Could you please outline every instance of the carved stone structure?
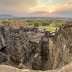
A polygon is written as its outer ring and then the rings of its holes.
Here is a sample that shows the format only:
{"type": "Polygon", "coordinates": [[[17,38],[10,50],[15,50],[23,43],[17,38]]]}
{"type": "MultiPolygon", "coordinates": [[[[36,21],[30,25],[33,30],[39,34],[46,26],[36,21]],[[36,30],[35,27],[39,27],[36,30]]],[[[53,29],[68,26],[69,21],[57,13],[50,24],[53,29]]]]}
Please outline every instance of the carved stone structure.
{"type": "MultiPolygon", "coordinates": [[[[1,29],[2,27],[4,31],[1,32],[5,34],[3,37],[3,40],[1,36],[2,41],[1,39],[2,42],[1,43],[5,45],[8,55],[9,58],[8,59],[9,61],[12,60],[19,65],[19,63],[21,63],[25,64],[30,61],[31,58],[31,62],[33,67],[31,68],[37,69],[41,69],[40,68],[40,66],[41,62],[40,64],[42,57],[41,58],[42,53],[41,55],[42,51],[42,46],[43,48],[46,47],[44,50],[44,52],[48,59],[47,52],[48,54],[48,36],[46,34],[48,33],[46,32],[47,33],[43,32],[43,33],[36,29],[37,28],[31,27],[33,28],[29,27],[31,28],[27,27],[25,28],[23,27],[15,27],[1,26],[1,29]],[[34,57],[36,54],[37,53],[40,55],[37,57],[37,61],[36,64],[35,63],[34,65],[35,61],[35,57],[34,57]],[[46,42],[44,46],[44,38],[46,38],[47,44],[46,42]],[[35,64],[36,66],[37,63],[37,68],[36,67],[35,64]],[[38,65],[39,63],[39,67],[38,65]]],[[[3,35],[2,33],[1,35],[3,35]]]]}
{"type": "MultiPolygon", "coordinates": [[[[34,69],[39,70],[39,69],[43,70],[43,67],[45,71],[45,67],[47,69],[52,69],[61,68],[63,66],[72,62],[72,22],[66,22],[66,23],[62,25],[58,30],[57,28],[55,32],[51,32],[46,30],[38,30],[37,28],[31,27],[14,27],[4,26],[0,26],[0,52],[3,52],[1,51],[5,48],[7,53],[6,53],[9,58],[8,60],[14,62],[18,64],[16,65],[24,64],[25,68],[26,67],[28,63],[32,69],[34,69]]],[[[0,55],[1,58],[4,57],[4,59],[2,59],[6,61],[6,56],[4,56],[1,54],[0,55]]],[[[2,64],[2,60],[0,60],[0,61],[2,64]]]]}

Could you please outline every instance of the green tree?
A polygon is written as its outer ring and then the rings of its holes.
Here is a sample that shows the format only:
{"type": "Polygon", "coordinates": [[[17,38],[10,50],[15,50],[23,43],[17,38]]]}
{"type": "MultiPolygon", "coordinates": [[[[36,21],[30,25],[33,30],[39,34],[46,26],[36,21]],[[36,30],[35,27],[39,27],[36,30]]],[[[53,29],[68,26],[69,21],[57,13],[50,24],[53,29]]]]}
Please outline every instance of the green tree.
{"type": "Polygon", "coordinates": [[[63,23],[61,20],[55,20],[55,27],[60,27],[63,23]]]}
{"type": "Polygon", "coordinates": [[[50,25],[50,22],[44,22],[43,21],[42,26],[46,26],[50,25]]]}
{"type": "Polygon", "coordinates": [[[34,22],[34,27],[39,27],[40,26],[39,22],[34,22]]]}

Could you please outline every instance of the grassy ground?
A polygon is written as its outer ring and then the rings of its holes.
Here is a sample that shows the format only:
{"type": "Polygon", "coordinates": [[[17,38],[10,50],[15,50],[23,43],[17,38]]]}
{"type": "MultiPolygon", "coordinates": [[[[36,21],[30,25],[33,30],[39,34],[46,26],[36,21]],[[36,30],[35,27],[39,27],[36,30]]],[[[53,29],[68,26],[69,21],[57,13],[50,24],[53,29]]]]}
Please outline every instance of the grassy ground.
{"type": "Polygon", "coordinates": [[[55,31],[56,28],[54,27],[45,26],[41,26],[40,29],[44,29],[52,31],[55,31]]]}

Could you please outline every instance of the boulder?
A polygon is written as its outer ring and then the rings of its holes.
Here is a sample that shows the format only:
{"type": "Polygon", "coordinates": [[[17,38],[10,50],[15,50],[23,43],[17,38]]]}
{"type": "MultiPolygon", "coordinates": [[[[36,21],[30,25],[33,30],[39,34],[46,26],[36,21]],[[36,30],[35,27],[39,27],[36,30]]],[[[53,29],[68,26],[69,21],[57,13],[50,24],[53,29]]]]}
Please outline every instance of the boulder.
{"type": "Polygon", "coordinates": [[[25,69],[26,68],[21,62],[18,66],[19,69],[25,69]]]}

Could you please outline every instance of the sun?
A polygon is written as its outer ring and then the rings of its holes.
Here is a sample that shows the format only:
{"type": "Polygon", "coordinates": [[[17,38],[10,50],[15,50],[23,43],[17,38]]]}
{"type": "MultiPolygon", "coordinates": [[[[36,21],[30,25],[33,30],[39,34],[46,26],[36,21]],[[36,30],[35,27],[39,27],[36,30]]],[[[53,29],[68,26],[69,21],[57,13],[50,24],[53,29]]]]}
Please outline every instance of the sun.
{"type": "Polygon", "coordinates": [[[52,13],[52,11],[49,11],[49,13],[52,13]]]}

